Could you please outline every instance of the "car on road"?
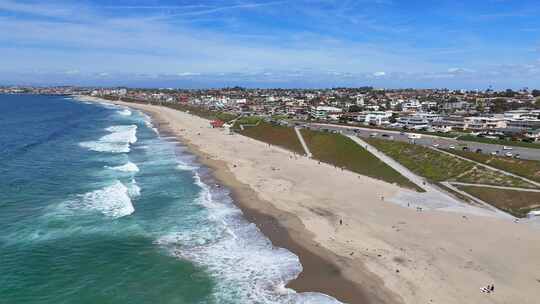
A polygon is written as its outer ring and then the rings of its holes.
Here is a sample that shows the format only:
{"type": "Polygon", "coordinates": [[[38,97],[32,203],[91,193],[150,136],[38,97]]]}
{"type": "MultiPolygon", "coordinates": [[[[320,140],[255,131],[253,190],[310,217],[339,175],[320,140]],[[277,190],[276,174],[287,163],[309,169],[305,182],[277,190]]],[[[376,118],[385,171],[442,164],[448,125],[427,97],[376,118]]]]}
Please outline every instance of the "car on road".
{"type": "Polygon", "coordinates": [[[441,146],[437,143],[433,144],[434,149],[435,148],[439,148],[437,147],[441,146]]]}
{"type": "Polygon", "coordinates": [[[511,157],[514,155],[510,152],[506,152],[505,154],[507,157],[511,157]]]}
{"type": "Polygon", "coordinates": [[[454,150],[455,148],[455,146],[454,145],[450,145],[449,148],[450,149],[454,150]]]}
{"type": "Polygon", "coordinates": [[[389,137],[391,136],[387,134],[383,134],[380,136],[385,137],[389,137]]]}
{"type": "Polygon", "coordinates": [[[482,149],[476,149],[476,153],[482,153],[482,149]]]}
{"type": "Polygon", "coordinates": [[[514,158],[519,159],[521,158],[520,155],[521,154],[516,154],[514,157],[514,158]]]}
{"type": "Polygon", "coordinates": [[[512,147],[504,146],[503,145],[503,150],[512,150],[513,148],[512,147]]]}
{"type": "Polygon", "coordinates": [[[371,132],[370,137],[375,137],[379,134],[377,133],[372,133],[371,132]]]}

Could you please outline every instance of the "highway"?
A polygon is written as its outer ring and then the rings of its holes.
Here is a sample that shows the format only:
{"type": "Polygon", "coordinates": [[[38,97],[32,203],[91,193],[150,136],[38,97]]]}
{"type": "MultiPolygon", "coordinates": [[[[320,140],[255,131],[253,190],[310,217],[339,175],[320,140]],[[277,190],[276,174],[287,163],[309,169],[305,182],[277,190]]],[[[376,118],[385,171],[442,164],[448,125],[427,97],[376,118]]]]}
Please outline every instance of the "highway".
{"type": "Polygon", "coordinates": [[[374,129],[351,126],[334,125],[314,123],[305,123],[303,125],[315,130],[325,130],[341,132],[346,135],[355,135],[366,138],[371,136],[378,138],[413,143],[425,146],[432,147],[436,144],[442,149],[448,149],[452,146],[461,150],[466,147],[473,152],[477,151],[486,154],[490,154],[496,151],[498,156],[504,156],[508,152],[515,156],[518,153],[521,159],[540,160],[540,149],[518,147],[512,146],[510,150],[504,150],[502,145],[498,145],[465,141],[431,135],[421,135],[421,138],[415,139],[409,139],[407,133],[399,131],[374,129]]]}

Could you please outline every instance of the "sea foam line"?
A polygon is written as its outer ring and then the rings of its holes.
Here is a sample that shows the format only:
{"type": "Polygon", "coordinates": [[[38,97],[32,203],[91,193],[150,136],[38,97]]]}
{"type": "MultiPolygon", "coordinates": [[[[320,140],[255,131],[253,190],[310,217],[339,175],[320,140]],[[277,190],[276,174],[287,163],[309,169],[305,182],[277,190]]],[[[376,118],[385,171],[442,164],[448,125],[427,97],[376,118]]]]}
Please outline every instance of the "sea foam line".
{"type": "MultiPolygon", "coordinates": [[[[72,209],[94,210],[98,211],[107,216],[114,218],[120,218],[132,214],[135,210],[130,197],[130,189],[117,179],[111,185],[80,195],[76,200],[71,202],[68,206],[72,209]]],[[[140,193],[140,189],[138,189],[134,194],[140,193]]]]}
{"type": "Polygon", "coordinates": [[[204,206],[207,211],[207,223],[202,223],[196,231],[178,231],[160,238],[157,242],[168,246],[173,245],[173,254],[179,257],[193,262],[209,270],[210,274],[215,277],[217,284],[214,296],[217,303],[330,303],[335,304],[340,302],[333,298],[319,293],[298,293],[285,287],[288,282],[296,278],[302,270],[299,258],[291,252],[283,248],[277,248],[272,245],[269,239],[265,237],[255,225],[245,220],[240,209],[235,206],[227,193],[215,192],[201,180],[199,174],[194,172],[194,182],[199,186],[200,190],[196,203],[204,206]]]}
{"type": "Polygon", "coordinates": [[[118,125],[116,126],[111,126],[105,130],[111,133],[102,137],[97,141],[84,142],[80,143],[80,146],[87,148],[90,150],[98,152],[123,153],[130,152],[130,145],[137,142],[137,125],[118,125]]]}
{"type": "Polygon", "coordinates": [[[117,171],[126,172],[139,172],[139,167],[135,164],[131,162],[127,162],[126,164],[119,166],[110,167],[108,166],[105,168],[109,168],[117,171]]]}

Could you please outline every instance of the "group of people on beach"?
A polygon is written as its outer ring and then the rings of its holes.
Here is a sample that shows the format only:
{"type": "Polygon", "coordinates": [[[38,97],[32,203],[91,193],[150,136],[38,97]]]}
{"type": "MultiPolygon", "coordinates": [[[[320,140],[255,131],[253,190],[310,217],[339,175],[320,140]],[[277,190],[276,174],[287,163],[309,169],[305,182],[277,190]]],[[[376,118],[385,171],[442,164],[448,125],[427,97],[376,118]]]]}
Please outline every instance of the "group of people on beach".
{"type": "Polygon", "coordinates": [[[486,293],[490,293],[494,292],[494,284],[490,284],[492,285],[488,285],[485,287],[481,288],[481,292],[486,293]]]}

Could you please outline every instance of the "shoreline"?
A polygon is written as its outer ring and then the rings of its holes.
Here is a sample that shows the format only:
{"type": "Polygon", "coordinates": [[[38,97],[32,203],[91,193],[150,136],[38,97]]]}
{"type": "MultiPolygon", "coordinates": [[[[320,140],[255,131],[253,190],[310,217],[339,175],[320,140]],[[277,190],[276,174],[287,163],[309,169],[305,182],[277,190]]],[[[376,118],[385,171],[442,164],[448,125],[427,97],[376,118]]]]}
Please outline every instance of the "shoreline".
{"type": "MultiPolygon", "coordinates": [[[[290,288],[298,292],[318,292],[334,298],[341,302],[362,304],[375,303],[386,303],[368,296],[368,292],[360,285],[348,279],[341,274],[340,268],[335,262],[339,257],[320,246],[310,237],[306,239],[311,233],[304,228],[300,220],[291,213],[280,211],[267,202],[260,199],[253,189],[237,180],[224,162],[214,159],[194,145],[188,140],[171,130],[169,123],[163,121],[157,113],[132,107],[132,109],[140,111],[151,117],[153,125],[158,129],[160,134],[174,137],[187,147],[190,153],[196,156],[196,162],[208,168],[212,176],[218,183],[227,188],[234,203],[242,212],[245,219],[250,222],[255,224],[264,236],[270,240],[273,246],[287,249],[298,257],[303,269],[297,278],[287,283],[285,287],[290,288]],[[256,210],[252,205],[264,206],[263,210],[256,210]],[[288,230],[285,226],[294,226],[301,229],[288,230]],[[282,224],[285,222],[292,224],[286,225],[282,224]]],[[[374,282],[378,279],[374,277],[374,282]]]]}
{"type": "MultiPolygon", "coordinates": [[[[311,159],[294,157],[291,153],[240,135],[227,135],[223,130],[209,128],[208,120],[166,107],[139,103],[129,103],[86,97],[88,101],[117,104],[141,111],[149,115],[160,129],[167,130],[182,142],[198,159],[200,163],[209,168],[216,181],[230,189],[232,197],[248,221],[255,222],[261,231],[271,240],[273,245],[286,248],[298,256],[304,269],[296,279],[286,285],[297,291],[313,291],[323,293],[348,303],[502,303],[535,303],[540,280],[540,265],[535,257],[540,256],[540,235],[528,225],[494,217],[480,216],[462,211],[428,210],[421,213],[391,201],[410,192],[397,186],[350,172],[339,170],[311,159]],[[497,295],[486,296],[478,290],[489,283],[497,284],[497,295]]],[[[431,197],[431,201],[436,204],[438,197],[431,197]]]]}

